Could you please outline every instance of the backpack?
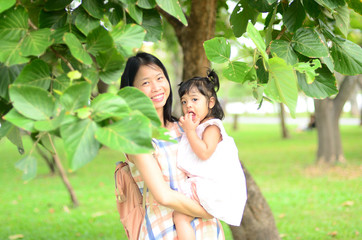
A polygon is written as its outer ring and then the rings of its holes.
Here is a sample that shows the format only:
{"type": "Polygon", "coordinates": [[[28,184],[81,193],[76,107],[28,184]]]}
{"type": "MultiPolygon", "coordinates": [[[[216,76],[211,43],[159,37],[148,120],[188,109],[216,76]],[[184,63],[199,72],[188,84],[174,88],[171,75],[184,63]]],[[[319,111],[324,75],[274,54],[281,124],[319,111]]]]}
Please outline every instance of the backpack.
{"type": "Polygon", "coordinates": [[[138,187],[131,174],[129,166],[127,162],[118,162],[116,166],[115,173],[115,192],[117,203],[117,208],[120,216],[120,220],[122,223],[129,240],[134,240],[138,239],[141,225],[145,217],[145,198],[143,198],[141,193],[138,187]]]}

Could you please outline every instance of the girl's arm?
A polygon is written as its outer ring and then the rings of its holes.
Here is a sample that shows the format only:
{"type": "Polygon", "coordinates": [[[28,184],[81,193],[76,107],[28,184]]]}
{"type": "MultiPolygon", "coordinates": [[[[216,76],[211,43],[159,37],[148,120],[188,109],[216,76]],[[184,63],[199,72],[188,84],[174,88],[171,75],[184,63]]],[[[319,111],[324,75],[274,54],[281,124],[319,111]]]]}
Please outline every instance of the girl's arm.
{"type": "Polygon", "coordinates": [[[180,123],[184,130],[186,134],[187,138],[194,153],[202,160],[206,160],[211,157],[215,150],[222,137],[219,129],[216,125],[211,125],[206,128],[203,133],[202,139],[199,138],[196,133],[196,128],[199,124],[199,120],[197,118],[194,122],[192,119],[192,114],[187,114],[180,119],[180,123]]]}
{"type": "Polygon", "coordinates": [[[207,219],[214,218],[209,214],[208,214],[202,206],[195,201],[178,192],[171,189],[164,179],[161,171],[156,161],[152,155],[148,154],[141,154],[139,155],[128,155],[130,161],[134,163],[140,172],[142,177],[155,200],[160,204],[190,216],[199,217],[207,219]]]}

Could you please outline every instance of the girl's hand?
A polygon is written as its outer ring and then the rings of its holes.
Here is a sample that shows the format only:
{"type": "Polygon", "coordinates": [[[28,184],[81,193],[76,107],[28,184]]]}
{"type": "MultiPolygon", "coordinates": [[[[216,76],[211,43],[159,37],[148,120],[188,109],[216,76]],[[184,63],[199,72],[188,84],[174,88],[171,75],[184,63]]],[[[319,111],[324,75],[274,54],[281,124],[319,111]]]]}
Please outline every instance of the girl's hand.
{"type": "Polygon", "coordinates": [[[181,126],[184,130],[186,132],[192,131],[196,131],[197,126],[200,124],[200,119],[197,117],[195,117],[194,121],[192,118],[193,114],[191,113],[187,113],[189,114],[186,114],[180,118],[179,122],[181,126]]]}

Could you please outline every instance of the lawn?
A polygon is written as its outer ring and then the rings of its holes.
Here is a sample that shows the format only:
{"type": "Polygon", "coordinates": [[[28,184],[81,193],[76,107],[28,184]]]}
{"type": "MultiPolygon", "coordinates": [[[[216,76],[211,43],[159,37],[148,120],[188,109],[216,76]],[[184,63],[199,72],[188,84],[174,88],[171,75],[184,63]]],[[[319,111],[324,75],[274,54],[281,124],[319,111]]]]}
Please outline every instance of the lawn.
{"type": "MultiPolygon", "coordinates": [[[[332,239],[361,239],[362,229],[362,188],[361,184],[362,170],[362,129],[358,126],[341,126],[343,144],[347,163],[328,168],[319,167],[314,164],[317,136],[315,131],[297,132],[295,126],[288,126],[292,137],[287,140],[281,139],[279,127],[275,125],[240,125],[238,131],[233,131],[227,125],[227,130],[234,138],[238,145],[240,158],[261,189],[272,210],[282,239],[302,239],[309,240],[332,239]]],[[[59,177],[51,176],[44,162],[38,158],[38,177],[25,184],[21,178],[21,172],[14,167],[15,162],[21,158],[16,149],[9,141],[2,139],[0,143],[0,181],[1,185],[0,198],[0,239],[85,239],[125,239],[124,230],[119,222],[115,204],[113,171],[116,161],[122,159],[122,153],[107,149],[102,149],[96,159],[78,171],[67,174],[81,204],[78,208],[70,208],[70,200],[67,192],[59,177]]],[[[30,151],[32,142],[25,136],[24,143],[26,152],[30,151]]],[[[232,239],[226,225],[224,225],[227,239],[232,239]]],[[[57,142],[58,149],[62,149],[61,142],[57,142]]],[[[66,167],[66,161],[62,161],[66,167]]]]}

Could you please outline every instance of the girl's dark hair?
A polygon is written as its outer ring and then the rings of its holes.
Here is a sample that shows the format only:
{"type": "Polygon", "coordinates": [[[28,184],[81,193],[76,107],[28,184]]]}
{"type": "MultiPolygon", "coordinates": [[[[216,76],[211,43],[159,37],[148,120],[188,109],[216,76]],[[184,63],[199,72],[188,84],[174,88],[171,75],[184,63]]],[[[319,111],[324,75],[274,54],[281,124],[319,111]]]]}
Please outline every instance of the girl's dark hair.
{"type": "Polygon", "coordinates": [[[172,91],[170,82],[168,74],[165,67],[159,59],[151,54],[143,52],[139,52],[134,56],[128,59],[123,73],[121,77],[121,83],[120,87],[121,89],[128,86],[133,86],[135,77],[140,67],[144,65],[156,65],[161,68],[169,84],[170,90],[170,94],[163,108],[163,118],[165,125],[167,121],[172,122],[176,121],[177,119],[171,115],[172,107],[172,91]]]}
{"type": "Polygon", "coordinates": [[[211,97],[214,97],[215,101],[215,103],[214,107],[210,110],[208,114],[205,118],[211,117],[220,119],[221,121],[224,117],[224,112],[218,99],[216,93],[219,89],[219,80],[218,76],[214,70],[208,70],[207,73],[207,77],[194,77],[186,81],[180,83],[179,86],[178,93],[181,99],[184,94],[189,93],[189,91],[194,87],[196,87],[199,92],[206,97],[208,101],[209,101],[211,97]]]}

